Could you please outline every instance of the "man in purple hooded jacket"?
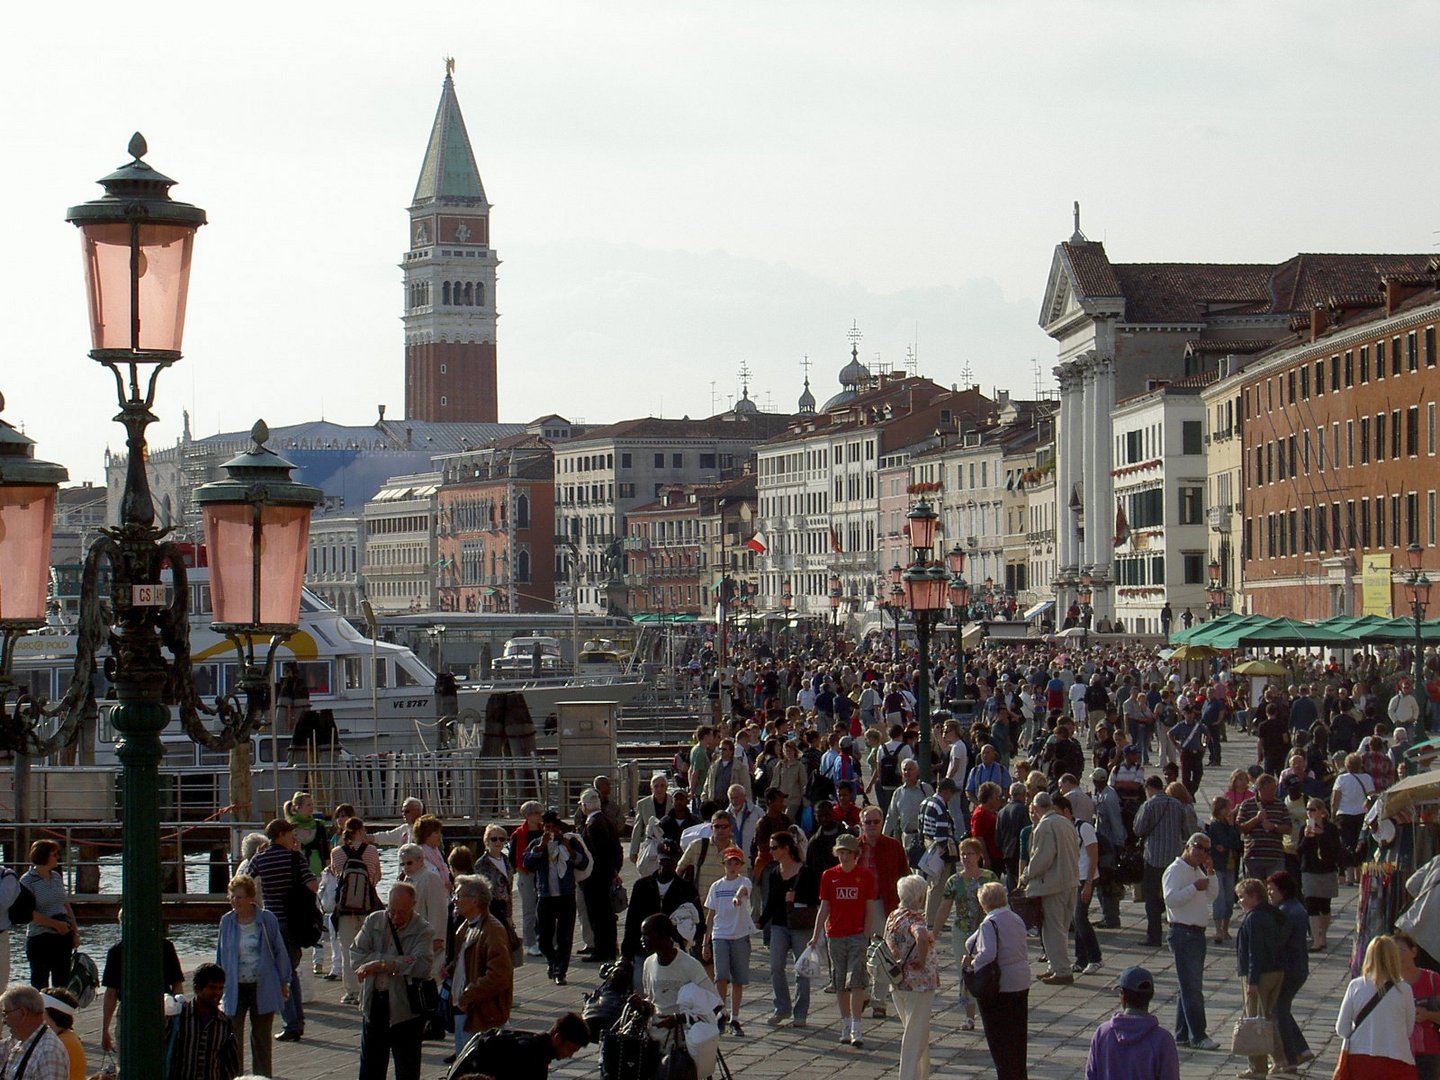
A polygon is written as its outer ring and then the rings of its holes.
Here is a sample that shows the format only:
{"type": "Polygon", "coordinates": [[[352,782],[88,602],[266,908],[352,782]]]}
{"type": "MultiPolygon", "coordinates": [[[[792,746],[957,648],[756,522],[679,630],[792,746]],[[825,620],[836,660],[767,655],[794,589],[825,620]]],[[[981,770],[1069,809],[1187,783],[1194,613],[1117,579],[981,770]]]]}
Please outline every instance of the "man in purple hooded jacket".
{"type": "Polygon", "coordinates": [[[1093,1037],[1085,1073],[1086,1080],[1179,1080],[1178,1054],[1174,1037],[1148,1009],[1154,994],[1154,979],[1145,967],[1131,966],[1121,973],[1116,985],[1120,998],[1121,1010],[1100,1025],[1093,1037]]]}

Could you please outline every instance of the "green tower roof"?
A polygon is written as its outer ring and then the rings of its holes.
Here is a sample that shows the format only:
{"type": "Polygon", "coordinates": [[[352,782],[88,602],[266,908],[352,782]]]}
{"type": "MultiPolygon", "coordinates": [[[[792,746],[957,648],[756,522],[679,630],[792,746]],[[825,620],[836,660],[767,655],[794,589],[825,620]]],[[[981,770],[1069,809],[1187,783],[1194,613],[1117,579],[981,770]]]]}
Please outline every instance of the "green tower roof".
{"type": "Polygon", "coordinates": [[[486,203],[484,190],[454,88],[452,77],[447,73],[412,204],[416,206],[453,200],[486,203]]]}

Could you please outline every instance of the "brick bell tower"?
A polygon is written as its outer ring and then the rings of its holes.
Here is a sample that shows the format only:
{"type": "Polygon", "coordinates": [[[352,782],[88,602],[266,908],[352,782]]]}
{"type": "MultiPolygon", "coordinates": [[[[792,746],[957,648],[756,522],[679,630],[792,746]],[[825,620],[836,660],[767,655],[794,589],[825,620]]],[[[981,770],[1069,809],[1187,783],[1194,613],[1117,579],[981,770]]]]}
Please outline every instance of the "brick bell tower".
{"type": "Polygon", "coordinates": [[[447,60],[444,85],[409,213],[411,241],[400,265],[404,275],[404,314],[406,371],[405,418],[429,421],[496,422],[498,418],[495,286],[498,258],[490,246],[488,204],[453,85],[454,60],[447,60]]]}

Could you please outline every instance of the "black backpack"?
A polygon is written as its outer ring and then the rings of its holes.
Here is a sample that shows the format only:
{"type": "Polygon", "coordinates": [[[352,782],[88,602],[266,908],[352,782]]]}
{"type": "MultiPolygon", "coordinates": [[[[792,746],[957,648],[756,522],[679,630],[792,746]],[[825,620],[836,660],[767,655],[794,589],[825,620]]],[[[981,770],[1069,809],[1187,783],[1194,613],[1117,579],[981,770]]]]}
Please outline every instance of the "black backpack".
{"type": "Polygon", "coordinates": [[[887,754],[887,743],[879,748],[878,761],[879,782],[883,787],[893,789],[899,788],[902,782],[900,772],[899,746],[887,754]]]}
{"type": "Polygon", "coordinates": [[[8,868],[0,867],[0,881],[7,875],[17,877],[18,891],[7,912],[7,917],[12,926],[26,925],[32,921],[36,908],[36,898],[32,890],[8,868]]]}

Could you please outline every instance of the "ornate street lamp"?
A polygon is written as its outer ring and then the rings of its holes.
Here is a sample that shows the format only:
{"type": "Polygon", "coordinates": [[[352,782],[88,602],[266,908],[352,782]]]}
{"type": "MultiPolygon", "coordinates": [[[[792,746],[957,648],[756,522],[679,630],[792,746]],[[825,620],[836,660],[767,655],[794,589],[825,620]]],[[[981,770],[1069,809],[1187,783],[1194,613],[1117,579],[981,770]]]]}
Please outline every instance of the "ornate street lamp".
{"type": "Polygon", "coordinates": [[[838,627],[838,612],[842,597],[842,585],[838,574],[831,574],[828,584],[829,589],[828,594],[830,607],[832,615],[832,632],[838,627]]]}
{"type": "Polygon", "coordinates": [[[1431,582],[1422,568],[1423,552],[1418,542],[1412,542],[1407,549],[1407,557],[1410,569],[1407,585],[1411,602],[1415,633],[1413,667],[1413,682],[1412,693],[1417,703],[1420,727],[1425,730],[1429,730],[1428,709],[1428,695],[1425,689],[1423,654],[1422,621],[1428,604],[1431,582]]]}
{"type": "MultiPolygon", "coordinates": [[[[148,148],[137,133],[129,144],[132,160],[101,180],[105,196],[69,209],[67,217],[81,232],[94,360],[106,367],[115,379],[129,457],[118,526],[104,530],[87,554],[83,575],[75,673],[59,709],[69,726],[94,702],[90,675],[99,649],[108,644],[114,660],[117,705],[111,714],[122,768],[123,972],[119,1068],[124,1075],[159,1076],[163,1069],[162,972],[154,960],[162,948],[161,922],[158,769],[163,753],[160,734],[172,719],[165,695],[173,693],[187,736],[213,751],[244,745],[263,710],[275,648],[296,629],[311,510],[322,492],[289,481],[289,465],[264,448],[264,425],[256,425],[256,446],[225,466],[230,478],[200,487],[193,495],[205,515],[217,630],[228,635],[241,655],[243,706],[234,694],[205,706],[193,683],[189,642],[189,594],[183,550],[157,525],[146,471],[147,439],[159,373],[180,359],[193,237],[206,218],[203,209],[169,199],[173,182],[141,160],[148,148]],[[98,591],[101,564],[109,564],[112,584],[108,605],[98,591]],[[270,639],[263,669],[254,662],[255,637],[270,639]],[[205,715],[219,717],[219,732],[206,728],[205,715]],[[171,579],[168,600],[161,576],[168,567],[171,579]]],[[[0,565],[11,561],[12,537],[0,537],[0,565]]]]}
{"type": "Polygon", "coordinates": [[[930,656],[929,649],[930,633],[943,614],[949,577],[944,568],[931,560],[939,517],[923,496],[907,514],[913,559],[903,575],[905,601],[915,625],[919,655],[917,678],[917,710],[920,720],[918,755],[921,779],[928,779],[931,774],[930,656]]]}
{"type": "Polygon", "coordinates": [[[789,635],[794,599],[790,581],[786,580],[782,586],[784,590],[780,598],[783,612],[782,639],[782,646],[787,654],[789,649],[789,635]]]}

